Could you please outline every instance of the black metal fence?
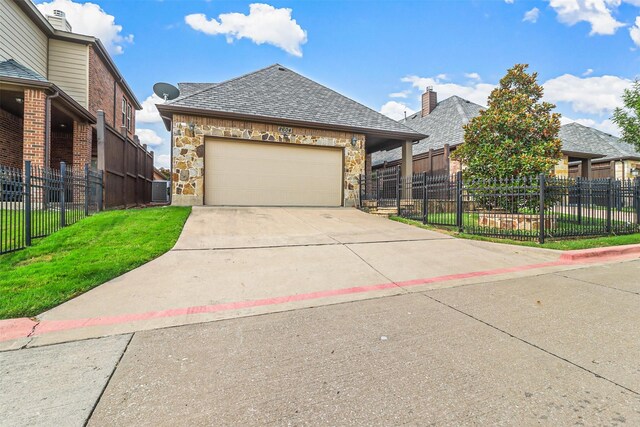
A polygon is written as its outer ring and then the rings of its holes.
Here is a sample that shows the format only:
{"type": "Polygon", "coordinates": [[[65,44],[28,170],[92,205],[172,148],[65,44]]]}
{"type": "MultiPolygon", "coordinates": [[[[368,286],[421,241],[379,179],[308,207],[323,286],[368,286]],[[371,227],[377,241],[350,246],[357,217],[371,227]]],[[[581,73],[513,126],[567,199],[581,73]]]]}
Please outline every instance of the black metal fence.
{"type": "Polygon", "coordinates": [[[455,227],[461,232],[478,235],[519,240],[537,240],[542,243],[548,238],[553,239],[629,234],[640,232],[640,180],[585,179],[581,178],[558,178],[541,175],[533,178],[487,179],[463,180],[461,173],[452,176],[419,174],[403,178],[397,170],[395,175],[385,174],[381,176],[361,177],[361,206],[367,210],[390,209],[399,216],[429,224],[455,227]],[[385,182],[384,190],[380,191],[379,181],[385,182]],[[389,194],[396,197],[391,206],[389,194]]]}
{"type": "Polygon", "coordinates": [[[87,164],[83,170],[77,171],[66,167],[65,163],[60,163],[60,170],[38,167],[34,167],[27,161],[23,170],[0,165],[0,254],[16,251],[31,245],[33,239],[49,235],[63,227],[70,225],[95,212],[103,209],[103,181],[101,173],[90,169],[87,164]]]}

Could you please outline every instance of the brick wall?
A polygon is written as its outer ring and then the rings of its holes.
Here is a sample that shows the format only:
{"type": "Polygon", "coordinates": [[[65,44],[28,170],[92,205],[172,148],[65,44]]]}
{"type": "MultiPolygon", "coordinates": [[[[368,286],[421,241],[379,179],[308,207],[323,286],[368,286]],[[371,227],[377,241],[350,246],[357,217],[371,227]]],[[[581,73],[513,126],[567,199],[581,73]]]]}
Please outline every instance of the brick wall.
{"type": "Polygon", "coordinates": [[[24,110],[23,135],[23,161],[31,160],[33,166],[45,166],[45,115],[46,95],[43,89],[24,89],[24,110]]]}
{"type": "Polygon", "coordinates": [[[22,150],[23,130],[22,119],[4,110],[0,109],[0,147],[3,147],[0,151],[0,165],[3,165],[18,168],[22,168],[22,150]]]}
{"type": "MultiPolygon", "coordinates": [[[[123,87],[118,83],[115,89],[115,117],[114,114],[114,87],[115,79],[105,64],[95,50],[93,46],[90,46],[89,51],[89,111],[97,116],[97,110],[103,110],[105,113],[105,122],[119,132],[121,131],[122,121],[122,100],[124,93],[123,87]]],[[[132,105],[131,119],[132,123],[127,135],[132,139],[135,132],[135,111],[130,98],[125,96],[128,103],[132,105]]]]}
{"type": "Polygon", "coordinates": [[[51,156],[50,165],[55,169],[59,168],[59,164],[63,161],[70,165],[73,163],[73,134],[70,132],[53,132],[51,136],[51,156]]]}
{"type": "Polygon", "coordinates": [[[89,124],[74,121],[73,132],[73,160],[72,164],[74,169],[79,170],[84,168],[85,164],[90,164],[91,160],[91,156],[92,142],[91,144],[92,129],[89,124]]]}

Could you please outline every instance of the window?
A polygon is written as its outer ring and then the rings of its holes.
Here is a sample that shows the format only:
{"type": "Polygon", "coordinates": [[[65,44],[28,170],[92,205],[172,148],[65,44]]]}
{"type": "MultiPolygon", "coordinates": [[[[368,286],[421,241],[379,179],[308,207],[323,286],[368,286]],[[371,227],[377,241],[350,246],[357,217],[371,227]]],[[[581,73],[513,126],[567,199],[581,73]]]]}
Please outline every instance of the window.
{"type": "Polygon", "coordinates": [[[127,103],[127,124],[126,124],[128,132],[129,131],[131,131],[132,122],[131,117],[132,112],[132,108],[131,104],[127,103]]]}
{"type": "Polygon", "coordinates": [[[121,108],[122,116],[122,126],[126,126],[126,118],[127,102],[125,97],[123,97],[122,100],[122,110],[121,108]]]}

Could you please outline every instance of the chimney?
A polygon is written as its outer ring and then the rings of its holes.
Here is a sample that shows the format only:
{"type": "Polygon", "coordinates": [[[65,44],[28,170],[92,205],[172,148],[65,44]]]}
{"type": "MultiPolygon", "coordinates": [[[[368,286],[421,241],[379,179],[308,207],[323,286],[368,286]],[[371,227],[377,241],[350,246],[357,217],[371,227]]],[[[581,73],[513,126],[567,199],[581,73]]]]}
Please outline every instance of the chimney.
{"type": "Polygon", "coordinates": [[[422,96],[422,107],[421,116],[424,117],[431,113],[437,105],[437,94],[430,85],[426,89],[422,96]]]}
{"type": "Polygon", "coordinates": [[[68,32],[72,32],[72,28],[68,21],[67,22],[66,16],[64,12],[59,10],[54,10],[52,15],[47,15],[47,19],[52,26],[57,30],[68,32]]]}

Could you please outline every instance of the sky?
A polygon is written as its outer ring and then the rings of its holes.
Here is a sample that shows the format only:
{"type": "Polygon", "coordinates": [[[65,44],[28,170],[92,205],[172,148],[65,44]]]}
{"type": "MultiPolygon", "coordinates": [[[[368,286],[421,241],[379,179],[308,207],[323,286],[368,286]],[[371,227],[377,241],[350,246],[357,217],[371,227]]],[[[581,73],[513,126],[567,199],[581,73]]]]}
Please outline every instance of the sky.
{"type": "Polygon", "coordinates": [[[485,106],[487,97],[508,68],[517,63],[527,63],[545,89],[545,100],[555,103],[564,123],[575,121],[617,135],[619,131],[610,119],[614,108],[621,105],[621,94],[640,74],[640,0],[433,0],[429,1],[301,0],[255,2],[211,0],[35,0],[45,14],[56,8],[65,11],[74,32],[98,36],[107,47],[120,70],[145,108],[137,114],[137,134],[156,152],[156,166],[169,167],[170,137],[156,111],[152,88],[155,82],[221,82],[275,63],[279,63],[395,119],[419,110],[421,93],[430,85],[437,93],[440,101],[454,94],[485,106]]]}

